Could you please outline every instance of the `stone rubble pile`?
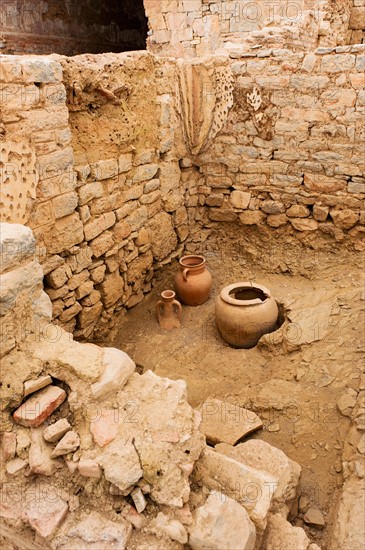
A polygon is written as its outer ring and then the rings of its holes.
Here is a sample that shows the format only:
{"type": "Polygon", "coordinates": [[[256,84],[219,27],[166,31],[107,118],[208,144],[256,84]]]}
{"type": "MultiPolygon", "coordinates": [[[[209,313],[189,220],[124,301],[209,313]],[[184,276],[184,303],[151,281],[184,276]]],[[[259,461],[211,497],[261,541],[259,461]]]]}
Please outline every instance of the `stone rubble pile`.
{"type": "Polygon", "coordinates": [[[32,246],[31,232],[21,226],[6,226],[4,236],[14,242],[14,255],[19,254],[24,236],[27,244],[22,260],[25,267],[18,268],[7,247],[3,258],[9,283],[0,297],[4,317],[23,315],[29,325],[27,333],[19,333],[18,325],[11,325],[16,334],[6,334],[14,346],[2,357],[1,414],[1,486],[0,519],[6,541],[36,549],[69,550],[81,548],[118,549],[148,544],[153,548],[179,549],[187,544],[194,550],[225,547],[234,549],[275,548],[277,524],[283,524],[282,537],[288,547],[299,538],[304,541],[303,548],[314,550],[302,529],[291,526],[287,519],[298,506],[300,467],[277,449],[260,440],[239,441],[263,425],[255,413],[241,407],[214,399],[207,399],[200,411],[191,409],[186,399],[185,381],[164,379],[149,371],[141,375],[136,372],[133,360],[122,350],[75,342],[71,335],[50,322],[51,306],[37,278],[28,281],[28,294],[22,294],[25,275],[10,277],[33,263],[36,274],[40,268],[32,246]],[[29,294],[37,296],[38,309],[29,300],[29,294]],[[206,445],[205,434],[215,448],[206,445]]]}
{"type": "MultiPolygon", "coordinates": [[[[18,357],[26,353],[32,377],[24,381],[22,395],[18,395],[19,405],[10,417],[9,400],[3,404],[3,415],[7,428],[2,437],[1,452],[3,457],[1,516],[9,526],[19,525],[23,533],[34,530],[33,541],[51,549],[96,548],[126,548],[136,538],[149,537],[154,547],[181,548],[187,543],[194,550],[230,548],[237,549],[278,548],[277,533],[280,524],[280,543],[290,544],[300,539],[303,549],[315,549],[301,528],[291,526],[287,518],[298,497],[300,467],[279,450],[260,440],[249,440],[233,446],[225,441],[232,441],[231,427],[235,424],[235,442],[247,434],[247,423],[252,423],[250,431],[259,429],[263,425],[254,413],[218,400],[207,400],[200,414],[186,403],[186,383],[160,378],[149,371],[142,375],[136,374],[133,361],[123,351],[73,342],[65,332],[56,342],[28,343],[24,351],[18,351],[18,357]],[[215,433],[216,448],[208,447],[199,428],[206,411],[210,411],[209,422],[202,422],[203,431],[212,431],[215,418],[221,420],[215,433]]],[[[5,357],[5,368],[9,367],[10,354],[5,357]]]]}

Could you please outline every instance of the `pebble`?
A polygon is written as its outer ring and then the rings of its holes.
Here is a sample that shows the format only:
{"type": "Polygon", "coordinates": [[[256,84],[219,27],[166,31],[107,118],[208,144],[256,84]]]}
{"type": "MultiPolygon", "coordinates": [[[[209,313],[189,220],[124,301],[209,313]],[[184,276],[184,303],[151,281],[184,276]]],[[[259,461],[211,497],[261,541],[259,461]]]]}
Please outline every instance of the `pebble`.
{"type": "Polygon", "coordinates": [[[73,431],[69,431],[59,442],[51,454],[51,458],[56,458],[56,457],[70,453],[74,451],[79,447],[80,443],[80,439],[77,433],[73,431]]]}
{"type": "Polygon", "coordinates": [[[305,523],[313,527],[315,527],[322,530],[325,525],[325,521],[323,515],[319,509],[315,507],[310,507],[305,514],[303,519],[305,523]]]}
{"type": "Polygon", "coordinates": [[[59,441],[71,428],[71,426],[65,417],[52,424],[44,430],[43,435],[44,439],[48,442],[54,442],[59,441]]]}
{"type": "Polygon", "coordinates": [[[303,495],[299,499],[299,511],[303,513],[309,508],[310,503],[307,497],[303,495]]]}
{"type": "Polygon", "coordinates": [[[19,458],[16,458],[8,462],[6,466],[6,470],[9,475],[15,475],[17,474],[21,471],[27,466],[28,462],[19,458]]]}
{"type": "Polygon", "coordinates": [[[278,423],[274,423],[274,424],[269,425],[267,429],[270,432],[278,432],[280,429],[280,427],[278,423]]]}

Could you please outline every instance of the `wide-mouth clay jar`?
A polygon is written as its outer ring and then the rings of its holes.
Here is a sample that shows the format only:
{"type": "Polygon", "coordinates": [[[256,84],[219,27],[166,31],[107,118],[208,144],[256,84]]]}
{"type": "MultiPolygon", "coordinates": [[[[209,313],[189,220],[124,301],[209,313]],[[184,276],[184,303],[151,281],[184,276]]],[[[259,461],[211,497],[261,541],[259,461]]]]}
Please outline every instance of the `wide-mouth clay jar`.
{"type": "Polygon", "coordinates": [[[275,300],[268,289],[261,285],[249,282],[238,282],[223,288],[216,300],[215,309],[216,324],[221,335],[226,342],[233,347],[249,349],[255,346],[264,334],[272,332],[276,330],[279,311],[275,300]]]}
{"type": "Polygon", "coordinates": [[[204,257],[200,255],[186,255],[179,260],[180,268],[179,272],[175,275],[175,286],[177,294],[184,304],[192,306],[197,306],[206,302],[209,298],[212,286],[212,277],[210,273],[206,268],[206,261],[204,257]]]}

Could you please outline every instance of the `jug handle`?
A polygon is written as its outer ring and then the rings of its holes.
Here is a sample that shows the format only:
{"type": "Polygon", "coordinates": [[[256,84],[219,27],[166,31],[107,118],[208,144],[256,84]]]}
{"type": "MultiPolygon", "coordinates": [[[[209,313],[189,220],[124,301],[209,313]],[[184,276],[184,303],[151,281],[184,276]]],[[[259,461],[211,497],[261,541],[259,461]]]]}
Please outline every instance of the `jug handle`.
{"type": "Polygon", "coordinates": [[[177,300],[173,300],[172,304],[174,305],[172,306],[176,306],[177,310],[177,316],[179,320],[181,320],[182,314],[182,308],[181,304],[177,300]]]}
{"type": "Polygon", "coordinates": [[[182,275],[185,282],[186,281],[188,280],[187,275],[190,270],[190,268],[185,268],[183,271],[182,275]]]}

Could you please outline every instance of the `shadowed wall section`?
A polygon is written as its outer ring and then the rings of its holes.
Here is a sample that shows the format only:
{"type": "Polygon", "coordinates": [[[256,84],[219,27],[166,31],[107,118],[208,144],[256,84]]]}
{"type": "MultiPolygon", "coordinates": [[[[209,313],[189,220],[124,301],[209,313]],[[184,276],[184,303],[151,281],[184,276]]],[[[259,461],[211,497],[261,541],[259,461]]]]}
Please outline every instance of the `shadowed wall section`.
{"type": "Polygon", "coordinates": [[[67,55],[74,55],[88,52],[89,53],[117,52],[146,49],[147,23],[142,0],[85,0],[79,3],[72,0],[3,0],[0,6],[0,53],[15,54],[29,53],[42,54],[57,53],[67,55]]]}

